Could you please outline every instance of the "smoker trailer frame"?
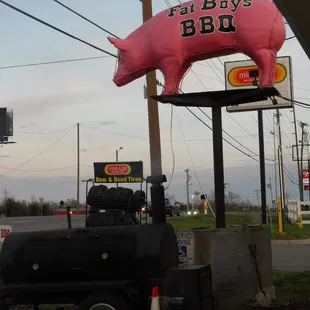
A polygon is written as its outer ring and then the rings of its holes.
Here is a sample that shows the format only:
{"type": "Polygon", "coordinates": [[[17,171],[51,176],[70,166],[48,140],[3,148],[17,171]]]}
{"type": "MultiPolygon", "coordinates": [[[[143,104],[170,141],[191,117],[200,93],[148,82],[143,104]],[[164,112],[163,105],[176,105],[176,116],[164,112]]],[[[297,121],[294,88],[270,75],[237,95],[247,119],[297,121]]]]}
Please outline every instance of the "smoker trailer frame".
{"type": "Polygon", "coordinates": [[[34,309],[38,309],[38,306],[42,304],[73,304],[78,306],[78,310],[89,310],[94,308],[94,306],[101,306],[100,310],[150,310],[150,298],[152,287],[158,286],[160,298],[164,303],[162,309],[203,310],[211,310],[215,309],[214,298],[212,292],[212,279],[210,266],[198,266],[190,265],[186,266],[173,267],[167,270],[164,278],[154,279],[145,279],[110,281],[57,282],[16,283],[8,285],[3,284],[0,290],[0,309],[5,310],[14,305],[33,305],[34,309]]]}

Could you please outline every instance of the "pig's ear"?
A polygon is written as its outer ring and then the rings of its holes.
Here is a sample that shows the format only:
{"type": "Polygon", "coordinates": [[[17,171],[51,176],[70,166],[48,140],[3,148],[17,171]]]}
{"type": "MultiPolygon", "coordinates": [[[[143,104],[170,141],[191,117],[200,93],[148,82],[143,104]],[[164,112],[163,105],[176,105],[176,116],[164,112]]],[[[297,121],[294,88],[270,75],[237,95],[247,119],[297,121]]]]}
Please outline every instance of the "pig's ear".
{"type": "Polygon", "coordinates": [[[118,49],[122,51],[127,51],[129,48],[129,42],[128,40],[124,40],[112,37],[108,37],[109,42],[112,44],[118,49]]]}

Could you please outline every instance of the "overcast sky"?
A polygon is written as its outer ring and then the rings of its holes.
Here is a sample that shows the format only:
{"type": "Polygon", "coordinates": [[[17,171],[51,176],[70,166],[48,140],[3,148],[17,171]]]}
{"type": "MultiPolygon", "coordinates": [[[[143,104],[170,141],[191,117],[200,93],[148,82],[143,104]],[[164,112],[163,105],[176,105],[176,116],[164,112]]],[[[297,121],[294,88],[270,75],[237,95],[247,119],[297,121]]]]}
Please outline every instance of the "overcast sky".
{"type": "MultiPolygon", "coordinates": [[[[14,140],[18,143],[0,148],[0,173],[13,177],[26,178],[72,176],[76,175],[76,123],[81,122],[81,173],[83,177],[93,175],[92,162],[97,161],[113,161],[115,157],[115,150],[122,146],[119,159],[124,161],[140,160],[144,162],[145,174],[149,173],[149,156],[147,110],[146,102],[143,97],[144,77],[122,88],[117,88],[112,81],[115,68],[115,58],[107,57],[101,59],[15,69],[0,69],[1,106],[14,109],[14,140]],[[60,141],[32,160],[28,161],[62,137],[60,141]]],[[[69,38],[30,19],[0,4],[0,51],[1,67],[5,66],[97,56],[105,56],[101,52],[69,38]]],[[[211,168],[213,164],[211,131],[194,118],[190,113],[182,108],[176,108],[173,120],[173,143],[176,156],[176,170],[192,169],[191,156],[197,169],[211,168]],[[185,144],[182,131],[187,141],[185,144]]],[[[63,0],[64,3],[121,37],[125,37],[141,24],[141,2],[137,0],[115,0],[111,1],[95,0],[63,0]]],[[[46,21],[115,54],[115,49],[107,40],[105,33],[69,12],[51,0],[7,0],[12,4],[46,21]]],[[[286,42],[279,55],[292,57],[295,99],[310,103],[310,79],[307,73],[310,69],[310,62],[295,38],[286,42]]],[[[257,116],[255,112],[247,113],[230,114],[223,110],[223,128],[254,153],[258,154],[257,125],[257,116]]],[[[194,64],[193,69],[202,81],[204,87],[192,72],[188,73],[182,87],[185,92],[204,91],[206,86],[210,91],[224,89],[224,73],[222,64],[216,60],[194,64]]],[[[170,110],[169,106],[159,105],[162,145],[163,170],[166,174],[172,171],[172,154],[169,140],[170,110]]],[[[285,162],[291,162],[290,147],[294,142],[291,110],[282,110],[282,116],[285,162]]],[[[225,165],[229,167],[252,164],[253,160],[224,143],[225,165]]],[[[265,120],[266,157],[273,159],[272,111],[264,112],[265,120]]],[[[297,118],[301,121],[309,121],[310,110],[297,107],[297,118]]],[[[154,14],[166,8],[165,0],[155,0],[154,5],[154,14]]],[[[243,55],[228,56],[229,60],[245,60],[243,55]]],[[[195,112],[209,124],[209,120],[200,112],[195,112]]],[[[293,35],[288,28],[287,37],[293,35]]],[[[171,4],[177,4],[176,0],[170,0],[171,4]]],[[[251,153],[243,148],[246,153],[251,153]]]]}

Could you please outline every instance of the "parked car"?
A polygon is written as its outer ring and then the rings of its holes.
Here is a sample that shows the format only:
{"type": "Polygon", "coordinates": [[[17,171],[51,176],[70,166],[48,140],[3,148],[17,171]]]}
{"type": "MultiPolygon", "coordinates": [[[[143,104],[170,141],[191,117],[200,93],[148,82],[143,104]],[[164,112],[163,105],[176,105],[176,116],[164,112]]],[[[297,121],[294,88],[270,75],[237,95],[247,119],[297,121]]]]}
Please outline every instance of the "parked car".
{"type": "MultiPolygon", "coordinates": [[[[180,205],[173,199],[169,198],[165,198],[165,209],[166,215],[170,216],[172,217],[176,215],[176,216],[180,216],[181,211],[180,210],[180,205]]],[[[147,213],[148,213],[151,218],[152,216],[152,207],[150,203],[147,208],[147,213]]]]}
{"type": "Polygon", "coordinates": [[[180,206],[174,199],[170,198],[165,198],[165,205],[166,215],[168,215],[172,217],[176,215],[176,216],[180,216],[180,206]]]}
{"type": "Polygon", "coordinates": [[[191,209],[193,210],[189,210],[187,213],[187,215],[196,215],[200,214],[200,211],[196,209],[191,209]]]}

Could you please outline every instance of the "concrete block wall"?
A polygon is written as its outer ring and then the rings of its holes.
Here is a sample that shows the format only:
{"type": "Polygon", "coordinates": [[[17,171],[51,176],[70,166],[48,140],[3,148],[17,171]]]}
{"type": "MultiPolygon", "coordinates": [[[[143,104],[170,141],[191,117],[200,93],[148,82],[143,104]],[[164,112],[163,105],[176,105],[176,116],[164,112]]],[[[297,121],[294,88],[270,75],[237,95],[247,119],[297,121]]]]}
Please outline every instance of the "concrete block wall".
{"type": "Polygon", "coordinates": [[[195,237],[195,247],[194,264],[211,264],[214,294],[220,299],[220,309],[233,309],[248,299],[255,300],[259,300],[265,296],[260,293],[258,278],[255,267],[255,261],[251,254],[249,246],[255,244],[257,251],[257,259],[259,272],[263,286],[263,290],[267,293],[267,298],[270,300],[275,298],[275,293],[272,276],[272,260],[270,230],[264,227],[242,227],[238,228],[216,229],[197,229],[193,230],[195,237]]]}

